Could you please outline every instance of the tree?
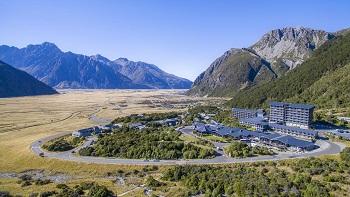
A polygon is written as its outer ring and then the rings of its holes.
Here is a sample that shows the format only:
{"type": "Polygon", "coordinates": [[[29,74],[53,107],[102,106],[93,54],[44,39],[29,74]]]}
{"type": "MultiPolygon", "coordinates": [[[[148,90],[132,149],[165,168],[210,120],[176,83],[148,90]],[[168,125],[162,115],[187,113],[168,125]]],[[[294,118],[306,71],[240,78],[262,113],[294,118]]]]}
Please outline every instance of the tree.
{"type": "Polygon", "coordinates": [[[113,197],[114,195],[112,191],[108,190],[105,186],[101,186],[97,184],[94,184],[90,189],[88,193],[88,196],[91,197],[113,197]]]}
{"type": "Polygon", "coordinates": [[[5,191],[0,191],[0,197],[12,197],[9,192],[5,191]]]}
{"type": "Polygon", "coordinates": [[[325,188],[319,184],[315,182],[310,182],[312,183],[309,183],[303,193],[303,196],[306,197],[328,197],[329,195],[325,188]]]}
{"type": "Polygon", "coordinates": [[[238,197],[242,197],[245,196],[245,191],[243,183],[240,181],[236,181],[234,184],[234,189],[235,193],[238,197]]]}
{"type": "Polygon", "coordinates": [[[159,187],[164,185],[165,184],[153,178],[155,177],[152,176],[148,176],[145,182],[145,184],[147,187],[154,188],[159,187]]]}
{"type": "Polygon", "coordinates": [[[348,162],[350,161],[350,147],[347,147],[345,148],[341,151],[340,156],[343,161],[348,162]]]}

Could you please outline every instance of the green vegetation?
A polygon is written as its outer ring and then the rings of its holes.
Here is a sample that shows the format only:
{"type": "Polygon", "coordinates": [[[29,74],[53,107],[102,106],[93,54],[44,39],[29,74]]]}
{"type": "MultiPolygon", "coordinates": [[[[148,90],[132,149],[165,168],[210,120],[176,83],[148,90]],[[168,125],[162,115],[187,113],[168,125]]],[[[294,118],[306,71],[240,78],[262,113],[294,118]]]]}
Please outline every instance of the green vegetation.
{"type": "MultiPolygon", "coordinates": [[[[47,196],[51,196],[53,195],[59,197],[73,196],[78,197],[82,196],[99,197],[111,197],[115,196],[113,192],[109,190],[104,186],[99,185],[96,183],[93,182],[89,183],[81,183],[80,185],[76,185],[72,188],[64,184],[60,184],[56,186],[59,191],[50,191],[45,193],[50,194],[52,195],[45,195],[47,196]]],[[[40,196],[43,196],[43,193],[41,193],[40,196]]]]}
{"type": "Polygon", "coordinates": [[[336,108],[345,107],[349,106],[350,100],[350,64],[349,64],[332,72],[326,75],[321,78],[308,88],[300,94],[289,99],[290,101],[301,102],[306,102],[315,103],[320,108],[336,108]]]}
{"type": "MultiPolygon", "coordinates": [[[[347,156],[345,160],[310,158],[306,159],[282,161],[278,162],[260,162],[248,164],[239,164],[224,166],[175,166],[168,169],[163,175],[162,179],[167,181],[180,182],[183,187],[183,196],[187,196],[203,194],[208,197],[225,196],[254,196],[258,197],[267,196],[298,196],[313,197],[348,196],[348,189],[350,174],[350,164],[347,156]]],[[[342,154],[346,151],[348,155],[349,150],[344,150],[342,154]]]]}
{"type": "Polygon", "coordinates": [[[198,105],[193,107],[192,107],[188,109],[188,113],[185,118],[185,121],[188,123],[192,123],[195,118],[201,118],[199,114],[201,113],[210,114],[216,114],[221,110],[218,107],[209,105],[198,105]]]}
{"type": "Polygon", "coordinates": [[[195,131],[194,132],[194,133],[208,140],[216,142],[228,143],[229,142],[233,140],[231,138],[227,138],[214,135],[210,134],[202,134],[195,131]]]}
{"type": "Polygon", "coordinates": [[[79,155],[93,156],[127,158],[140,159],[178,159],[183,158],[187,159],[208,158],[212,158],[215,154],[215,150],[199,147],[192,143],[186,143],[178,137],[182,134],[171,128],[147,128],[141,131],[126,127],[113,131],[113,134],[100,136],[96,143],[91,147],[84,148],[79,151],[79,155]]]}
{"type": "Polygon", "coordinates": [[[154,178],[153,176],[148,176],[145,182],[145,185],[150,188],[152,189],[163,186],[166,184],[155,179],[154,178]]]}
{"type": "MultiPolygon", "coordinates": [[[[316,111],[314,114],[314,121],[319,124],[327,125],[332,126],[337,126],[345,128],[350,128],[350,124],[347,122],[343,120],[339,120],[334,114],[336,114],[336,110],[328,110],[326,111],[316,111]]],[[[346,109],[344,110],[350,111],[350,109],[346,109]]],[[[348,114],[345,116],[349,116],[348,114]]]]}
{"type": "Polygon", "coordinates": [[[42,145],[43,148],[49,151],[66,151],[71,150],[75,148],[81,144],[84,140],[84,138],[80,138],[71,136],[65,136],[58,138],[48,142],[42,145]]]}
{"type": "Polygon", "coordinates": [[[134,114],[127,116],[123,117],[119,117],[112,121],[114,122],[111,123],[134,123],[139,122],[148,123],[148,122],[160,120],[174,118],[178,117],[179,113],[175,112],[169,112],[167,113],[159,113],[143,114],[137,115],[139,114],[134,114]]]}
{"type": "MultiPolygon", "coordinates": [[[[30,193],[29,196],[32,197],[46,197],[50,196],[63,197],[81,197],[85,196],[94,197],[110,197],[115,196],[113,192],[108,189],[104,186],[102,186],[94,182],[83,182],[78,185],[71,187],[64,184],[59,184],[55,185],[56,189],[47,190],[40,193],[30,193]]],[[[50,180],[44,180],[31,178],[33,177],[29,175],[22,175],[16,183],[21,184],[21,187],[24,187],[32,185],[37,185],[41,187],[46,187],[42,185],[53,184],[50,180]]],[[[0,197],[12,197],[13,195],[6,191],[0,191],[0,197]]]]}
{"type": "Polygon", "coordinates": [[[346,162],[350,162],[350,147],[346,147],[340,154],[341,159],[346,162]]]}
{"type": "Polygon", "coordinates": [[[348,80],[336,79],[337,77],[341,77],[346,75],[348,69],[342,69],[344,66],[350,63],[350,33],[343,36],[340,36],[323,44],[320,48],[316,50],[312,57],[299,66],[282,77],[271,82],[248,89],[242,91],[238,94],[234,96],[230,103],[233,106],[248,107],[258,107],[270,100],[286,101],[287,100],[305,102],[315,102],[313,103],[320,107],[339,106],[346,106],[350,104],[350,100],[348,96],[348,80]]]}
{"type": "Polygon", "coordinates": [[[191,114],[197,114],[199,113],[214,114],[221,110],[218,107],[210,105],[198,105],[193,107],[192,107],[187,111],[191,114]]]}
{"type": "Polygon", "coordinates": [[[244,143],[242,142],[236,141],[232,143],[229,146],[225,148],[225,151],[229,156],[234,157],[244,158],[247,157],[252,157],[258,155],[273,155],[274,153],[274,152],[265,147],[258,147],[260,146],[251,147],[244,143]]]}
{"type": "Polygon", "coordinates": [[[21,175],[18,181],[16,182],[22,186],[20,187],[24,187],[29,186],[34,184],[37,185],[43,185],[50,184],[51,182],[50,180],[44,179],[46,180],[38,179],[34,179],[29,175],[21,175]]]}
{"type": "Polygon", "coordinates": [[[216,121],[230,127],[242,127],[242,125],[240,125],[238,119],[232,117],[232,111],[229,109],[224,109],[226,110],[221,110],[212,118],[216,121]]]}

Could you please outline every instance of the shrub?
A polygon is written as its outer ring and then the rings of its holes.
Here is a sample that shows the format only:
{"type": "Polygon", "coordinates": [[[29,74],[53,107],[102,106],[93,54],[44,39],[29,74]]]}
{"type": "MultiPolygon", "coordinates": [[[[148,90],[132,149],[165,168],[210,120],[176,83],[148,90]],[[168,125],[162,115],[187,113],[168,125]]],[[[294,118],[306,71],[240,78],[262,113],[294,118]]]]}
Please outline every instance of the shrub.
{"type": "Polygon", "coordinates": [[[346,162],[350,162],[350,147],[347,147],[343,149],[340,154],[341,159],[346,162]]]}
{"type": "Polygon", "coordinates": [[[40,195],[38,196],[43,197],[49,197],[54,195],[58,193],[55,191],[47,191],[40,193],[40,195]]]}
{"type": "Polygon", "coordinates": [[[46,145],[46,144],[42,147],[48,150],[49,151],[66,151],[70,150],[74,148],[75,147],[64,139],[63,138],[59,139],[58,139],[46,145]]]}
{"type": "Polygon", "coordinates": [[[35,181],[35,185],[44,185],[52,183],[51,182],[51,181],[47,179],[45,180],[38,179],[36,180],[35,181]]]}
{"type": "Polygon", "coordinates": [[[154,188],[159,187],[164,185],[165,184],[161,182],[156,180],[153,176],[148,176],[145,182],[145,184],[147,187],[154,188]]]}
{"type": "Polygon", "coordinates": [[[0,191],[0,197],[12,197],[9,192],[5,191],[0,191]]]}
{"type": "Polygon", "coordinates": [[[112,191],[108,190],[105,186],[101,186],[97,184],[93,184],[93,185],[90,189],[88,193],[88,196],[95,197],[113,197],[114,195],[112,191]]]}
{"type": "Polygon", "coordinates": [[[25,181],[31,181],[32,179],[33,178],[29,175],[25,174],[23,176],[22,174],[19,178],[20,180],[25,181]]]}
{"type": "Polygon", "coordinates": [[[32,185],[33,184],[29,181],[24,181],[21,183],[21,187],[24,187],[32,185]]]}

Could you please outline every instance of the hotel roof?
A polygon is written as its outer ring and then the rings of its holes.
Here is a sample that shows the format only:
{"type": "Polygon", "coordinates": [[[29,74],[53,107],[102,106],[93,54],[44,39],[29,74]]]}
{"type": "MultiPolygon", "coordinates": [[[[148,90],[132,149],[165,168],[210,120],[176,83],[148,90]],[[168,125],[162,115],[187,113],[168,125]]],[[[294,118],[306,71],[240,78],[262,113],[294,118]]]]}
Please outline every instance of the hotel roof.
{"type": "Polygon", "coordinates": [[[303,129],[296,127],[291,127],[279,124],[271,123],[270,122],[270,127],[279,129],[288,130],[295,132],[312,136],[316,136],[318,133],[319,132],[315,131],[307,129],[303,129]]]}
{"type": "Polygon", "coordinates": [[[275,133],[265,133],[259,137],[267,139],[269,140],[273,139],[277,137],[280,137],[282,135],[275,133]]]}
{"type": "Polygon", "coordinates": [[[240,119],[240,121],[245,122],[252,123],[250,124],[255,124],[268,125],[268,124],[263,118],[257,117],[253,117],[255,118],[246,118],[240,119]]]}
{"type": "Polygon", "coordinates": [[[232,110],[243,112],[248,112],[255,113],[258,111],[253,109],[238,108],[232,108],[232,110]]]}
{"type": "Polygon", "coordinates": [[[301,148],[307,148],[311,146],[314,146],[314,143],[308,141],[297,139],[291,136],[285,135],[286,136],[282,136],[271,139],[273,141],[278,141],[286,145],[301,148]]]}
{"type": "Polygon", "coordinates": [[[306,109],[310,109],[315,108],[315,106],[310,104],[294,103],[292,103],[280,102],[273,101],[269,103],[271,104],[269,105],[273,106],[277,106],[279,107],[286,106],[294,108],[306,109]]]}

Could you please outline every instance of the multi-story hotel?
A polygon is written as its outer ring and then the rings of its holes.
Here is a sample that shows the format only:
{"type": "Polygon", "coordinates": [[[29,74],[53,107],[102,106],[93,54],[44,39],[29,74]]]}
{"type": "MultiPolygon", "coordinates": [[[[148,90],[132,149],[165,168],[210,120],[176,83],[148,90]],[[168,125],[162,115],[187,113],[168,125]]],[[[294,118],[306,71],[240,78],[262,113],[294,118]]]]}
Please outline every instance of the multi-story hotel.
{"type": "Polygon", "coordinates": [[[287,126],[299,127],[302,128],[307,129],[309,128],[313,118],[313,112],[315,107],[313,105],[305,104],[298,104],[279,102],[271,102],[270,105],[270,111],[269,122],[272,123],[281,123],[286,125],[287,126]]]}
{"type": "Polygon", "coordinates": [[[259,110],[248,109],[236,108],[232,108],[232,116],[238,119],[248,118],[263,117],[264,112],[262,111],[264,110],[258,109],[259,110]]]}

